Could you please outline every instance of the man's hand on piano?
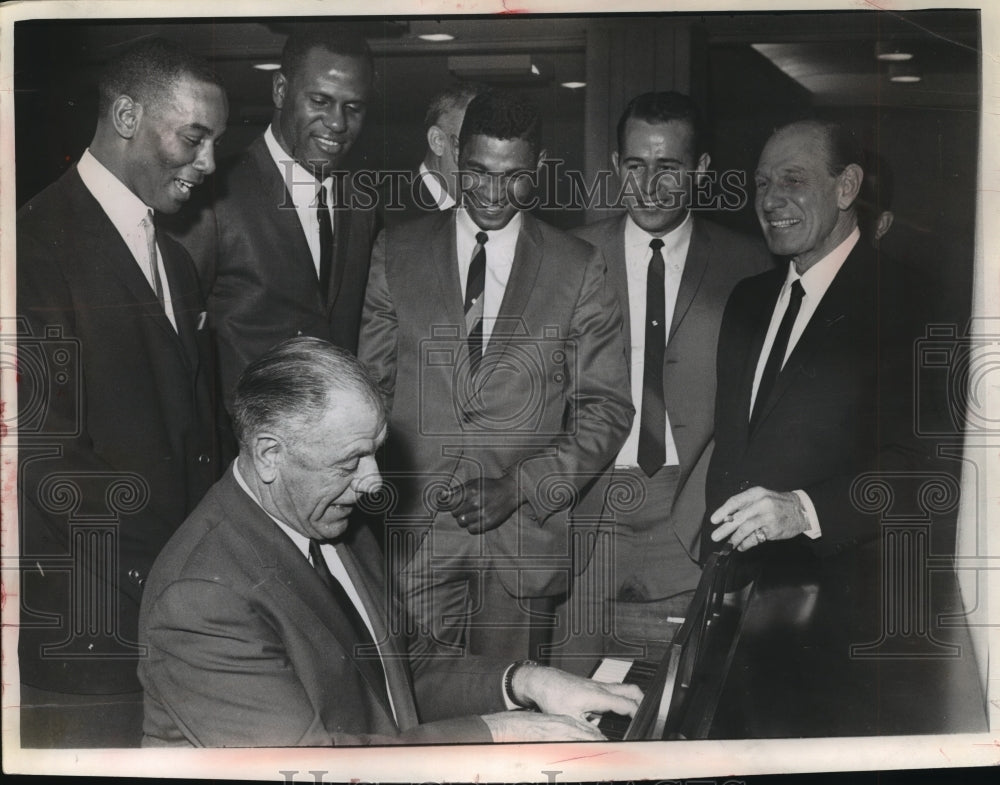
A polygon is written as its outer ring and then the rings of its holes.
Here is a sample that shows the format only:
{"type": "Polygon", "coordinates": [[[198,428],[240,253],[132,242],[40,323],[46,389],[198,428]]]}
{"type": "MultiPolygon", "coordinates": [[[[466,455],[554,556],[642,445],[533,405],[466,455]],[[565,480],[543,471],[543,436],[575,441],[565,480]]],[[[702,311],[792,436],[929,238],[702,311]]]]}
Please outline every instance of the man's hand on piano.
{"type": "Polygon", "coordinates": [[[519,667],[514,675],[511,686],[514,696],[522,703],[534,704],[543,713],[567,715],[585,723],[595,716],[610,712],[633,717],[642,699],[642,691],[635,684],[620,684],[604,683],[577,676],[558,669],[541,666],[519,667]]]}
{"type": "Polygon", "coordinates": [[[756,486],[731,497],[711,515],[710,521],[718,527],[711,534],[711,539],[717,543],[727,539],[738,551],[745,551],[769,540],[789,539],[808,530],[810,526],[805,510],[798,495],[793,492],[777,492],[756,486]]]}
{"type": "Polygon", "coordinates": [[[516,710],[482,716],[489,729],[494,742],[581,741],[601,741],[606,739],[597,727],[574,717],[516,710]]]}

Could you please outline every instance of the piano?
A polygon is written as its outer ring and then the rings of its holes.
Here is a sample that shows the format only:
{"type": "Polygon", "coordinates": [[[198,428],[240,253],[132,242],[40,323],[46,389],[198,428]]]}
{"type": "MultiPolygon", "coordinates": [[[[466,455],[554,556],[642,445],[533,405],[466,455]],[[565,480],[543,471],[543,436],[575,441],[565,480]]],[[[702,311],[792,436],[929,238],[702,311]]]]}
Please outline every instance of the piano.
{"type": "Polygon", "coordinates": [[[710,728],[720,693],[739,638],[739,629],[744,601],[752,587],[752,580],[736,591],[733,585],[731,545],[709,556],[694,596],[679,630],[659,661],[631,661],[604,657],[590,677],[598,681],[635,684],[644,690],[644,697],[634,718],[609,713],[602,717],[598,727],[611,740],[653,740],[705,738],[710,728]]]}

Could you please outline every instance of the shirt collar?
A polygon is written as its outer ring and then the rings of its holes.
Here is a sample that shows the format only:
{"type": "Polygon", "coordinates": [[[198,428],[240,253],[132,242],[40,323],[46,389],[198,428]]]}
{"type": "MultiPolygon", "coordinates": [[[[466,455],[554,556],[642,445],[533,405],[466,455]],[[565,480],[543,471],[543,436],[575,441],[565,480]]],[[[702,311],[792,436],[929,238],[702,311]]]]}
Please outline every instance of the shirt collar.
{"type": "Polygon", "coordinates": [[[800,280],[805,295],[810,298],[821,299],[860,238],[860,231],[856,226],[850,235],[826,256],[811,266],[805,273],[800,276],[795,267],[794,263],[789,263],[785,286],[786,290],[794,280],[800,280]]]}
{"type": "MultiPolygon", "coordinates": [[[[693,220],[689,210],[681,224],[660,238],[664,243],[661,253],[666,261],[676,256],[678,250],[687,247],[693,230],[693,220]]],[[[631,216],[627,214],[624,236],[624,242],[628,257],[630,251],[634,254],[643,254],[649,249],[649,245],[654,236],[639,227],[634,221],[631,216]]]]}
{"type": "Polygon", "coordinates": [[[98,202],[121,235],[134,231],[151,209],[90,152],[88,147],[77,164],[77,171],[85,185],[98,202]]]}
{"type": "MultiPolygon", "coordinates": [[[[296,208],[302,208],[315,206],[317,194],[321,183],[307,170],[285,152],[276,139],[270,124],[264,133],[264,140],[268,150],[292,198],[293,203],[296,208]],[[289,175],[289,161],[291,165],[289,175]]],[[[328,177],[322,184],[326,184],[332,179],[328,177]]]]}
{"type": "MultiPolygon", "coordinates": [[[[488,244],[494,247],[501,245],[513,247],[519,234],[522,223],[522,212],[517,212],[508,224],[503,229],[486,231],[489,238],[488,244]]],[[[475,243],[475,235],[482,230],[473,221],[464,207],[460,207],[456,210],[458,233],[475,243]]]]}
{"type": "Polygon", "coordinates": [[[233,475],[237,483],[240,487],[269,518],[289,537],[304,557],[309,558],[309,539],[299,532],[290,527],[282,521],[265,510],[257,497],[250,488],[240,472],[238,466],[238,461],[234,460],[232,464],[233,475]]]}
{"type": "Polygon", "coordinates": [[[432,173],[428,168],[425,163],[421,162],[419,169],[419,173],[423,184],[427,189],[439,210],[444,210],[449,209],[455,205],[455,201],[442,185],[439,179],[441,175],[437,173],[432,173]]]}

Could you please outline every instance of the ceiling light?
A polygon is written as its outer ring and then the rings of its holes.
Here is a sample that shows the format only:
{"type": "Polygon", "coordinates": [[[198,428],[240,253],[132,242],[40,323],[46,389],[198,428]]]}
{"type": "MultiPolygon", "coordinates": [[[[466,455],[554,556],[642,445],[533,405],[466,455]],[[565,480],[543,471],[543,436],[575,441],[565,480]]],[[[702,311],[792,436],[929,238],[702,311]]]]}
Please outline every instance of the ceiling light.
{"type": "Polygon", "coordinates": [[[445,33],[432,33],[430,34],[424,34],[417,36],[423,40],[433,42],[441,42],[454,40],[455,36],[445,33]]]}
{"type": "Polygon", "coordinates": [[[915,83],[920,82],[922,78],[919,71],[913,63],[891,63],[888,70],[889,77],[890,81],[897,83],[915,83]]]}
{"type": "Polygon", "coordinates": [[[913,54],[896,42],[876,42],[876,55],[877,59],[888,62],[903,62],[913,59],[913,54]]]}
{"type": "Polygon", "coordinates": [[[264,71],[272,71],[279,70],[281,66],[277,63],[261,63],[253,65],[253,69],[264,71]]]}
{"type": "Polygon", "coordinates": [[[464,79],[495,82],[497,81],[534,83],[551,77],[552,69],[545,62],[537,61],[529,54],[512,54],[508,55],[488,55],[454,56],[448,58],[447,63],[449,71],[458,78],[464,79]]]}
{"type": "Polygon", "coordinates": [[[582,88],[586,86],[586,82],[578,81],[569,81],[561,83],[561,87],[562,86],[569,89],[574,90],[582,88]]]}

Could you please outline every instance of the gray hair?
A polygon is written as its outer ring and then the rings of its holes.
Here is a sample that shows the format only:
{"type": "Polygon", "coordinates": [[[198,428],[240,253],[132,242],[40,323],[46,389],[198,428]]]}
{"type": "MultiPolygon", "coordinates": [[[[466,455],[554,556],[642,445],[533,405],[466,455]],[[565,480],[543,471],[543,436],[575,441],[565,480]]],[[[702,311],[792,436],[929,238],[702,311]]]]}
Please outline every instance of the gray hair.
{"type": "Polygon", "coordinates": [[[352,354],[324,340],[308,337],[296,337],[277,344],[243,371],[237,385],[233,406],[234,433],[242,449],[248,449],[253,436],[267,430],[291,433],[310,427],[329,410],[331,395],[337,392],[353,392],[366,398],[384,420],[385,406],[382,394],[372,377],[352,354]]]}

